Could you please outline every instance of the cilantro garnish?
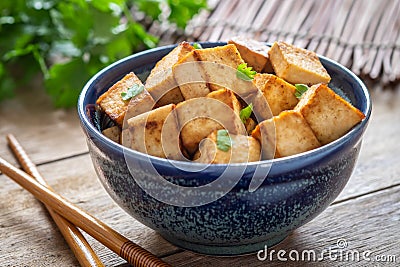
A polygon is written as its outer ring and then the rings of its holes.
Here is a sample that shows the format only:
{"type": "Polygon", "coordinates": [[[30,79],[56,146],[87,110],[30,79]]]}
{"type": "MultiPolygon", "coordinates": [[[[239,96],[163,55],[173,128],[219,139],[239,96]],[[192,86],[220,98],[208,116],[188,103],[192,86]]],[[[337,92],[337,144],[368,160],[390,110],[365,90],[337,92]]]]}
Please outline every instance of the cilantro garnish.
{"type": "Polygon", "coordinates": [[[239,115],[240,117],[240,118],[244,124],[246,123],[247,119],[249,119],[252,113],[253,107],[252,103],[249,104],[249,105],[241,110],[239,115]]]}
{"type": "Polygon", "coordinates": [[[238,66],[236,74],[238,78],[239,78],[246,81],[250,81],[254,79],[255,74],[257,74],[257,72],[253,70],[252,71],[252,67],[247,67],[247,63],[243,63],[238,66]]]}
{"type": "Polygon", "coordinates": [[[217,133],[217,148],[222,151],[226,152],[230,149],[232,145],[232,141],[227,130],[218,130],[217,133]]]}
{"type": "Polygon", "coordinates": [[[194,44],[193,42],[193,47],[196,49],[203,49],[203,47],[201,46],[202,45],[196,42],[194,44]]]}
{"type": "Polygon", "coordinates": [[[128,92],[122,92],[121,95],[122,99],[126,101],[129,100],[134,97],[141,93],[144,89],[144,87],[143,85],[135,84],[126,91],[128,92]]]}
{"type": "Polygon", "coordinates": [[[296,98],[300,99],[302,96],[309,88],[307,85],[303,84],[295,84],[296,90],[295,94],[296,98]]]}

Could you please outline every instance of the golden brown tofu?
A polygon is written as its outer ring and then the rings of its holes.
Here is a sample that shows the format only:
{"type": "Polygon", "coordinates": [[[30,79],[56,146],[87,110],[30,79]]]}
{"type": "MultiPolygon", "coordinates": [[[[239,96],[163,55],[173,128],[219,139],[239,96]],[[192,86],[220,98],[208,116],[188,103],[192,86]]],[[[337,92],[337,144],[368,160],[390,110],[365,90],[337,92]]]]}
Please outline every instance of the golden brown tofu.
{"type": "Polygon", "coordinates": [[[138,77],[132,72],[125,76],[111,87],[103,94],[98,98],[96,102],[107,115],[118,124],[122,126],[127,109],[130,101],[122,99],[121,93],[125,92],[134,85],[137,84],[142,85],[142,83],[138,77]]]}
{"type": "Polygon", "coordinates": [[[210,92],[206,97],[215,99],[220,101],[225,104],[230,108],[239,116],[239,115],[241,108],[240,102],[238,100],[233,92],[229,90],[225,89],[221,89],[221,90],[210,92]]]}
{"type": "Polygon", "coordinates": [[[108,138],[117,143],[120,143],[121,129],[119,126],[115,126],[108,128],[102,131],[103,135],[104,135],[108,138]]]}
{"type": "Polygon", "coordinates": [[[235,45],[244,61],[256,71],[258,72],[270,73],[274,72],[269,58],[268,52],[270,48],[263,43],[249,38],[241,37],[234,37],[228,41],[228,44],[233,44],[235,45]]]}
{"type": "Polygon", "coordinates": [[[132,137],[130,135],[130,131],[126,129],[130,126],[127,122],[129,119],[152,110],[156,103],[149,93],[148,93],[146,89],[144,89],[141,93],[131,99],[128,105],[128,106],[122,127],[121,142],[122,145],[128,147],[132,146],[131,145],[131,141],[132,137]]]}
{"type": "Polygon", "coordinates": [[[213,63],[211,64],[201,64],[211,91],[214,91],[226,88],[235,91],[232,81],[236,74],[237,67],[244,62],[240,55],[240,54],[236,47],[232,44],[227,45],[215,47],[211,48],[194,50],[198,59],[203,62],[213,63]],[[231,69],[231,71],[227,71],[227,69],[231,69]]]}
{"type": "Polygon", "coordinates": [[[255,121],[251,118],[248,118],[245,123],[246,133],[247,131],[248,135],[251,135],[252,131],[254,130],[257,125],[255,121]]]}
{"type": "Polygon", "coordinates": [[[189,53],[195,49],[187,42],[182,42],[168,54],[159,61],[152,70],[146,81],[145,87],[151,95],[156,101],[159,107],[161,106],[173,103],[176,104],[184,100],[180,90],[174,78],[172,70],[172,66],[189,53]]]}
{"type": "Polygon", "coordinates": [[[259,161],[261,157],[261,150],[260,143],[254,138],[250,136],[229,134],[229,137],[231,141],[230,147],[225,151],[218,148],[217,143],[217,135],[218,131],[214,131],[205,139],[201,143],[199,148],[194,157],[194,161],[202,163],[224,164],[231,163],[241,163],[259,161]]]}
{"type": "Polygon", "coordinates": [[[200,141],[207,137],[212,131],[225,128],[231,132],[237,134],[245,134],[245,128],[239,117],[240,108],[239,103],[235,96],[231,91],[226,90],[222,90],[211,93],[211,95],[207,97],[191,99],[178,104],[176,109],[179,123],[181,130],[181,136],[182,144],[189,154],[193,155],[198,148],[200,141]]]}
{"type": "Polygon", "coordinates": [[[354,126],[366,117],[364,114],[348,102],[338,95],[325,84],[318,84],[313,86],[304,93],[295,109],[302,114],[320,142],[322,144],[326,144],[340,137],[349,131],[354,126]]]}
{"type": "Polygon", "coordinates": [[[269,52],[269,57],[274,70],[277,76],[293,84],[301,83],[311,85],[319,83],[329,83],[330,79],[331,79],[325,68],[324,68],[315,52],[300,48],[284,42],[275,42],[272,46],[269,52]]]}
{"type": "Polygon", "coordinates": [[[228,89],[243,97],[257,91],[257,89],[251,82],[242,80],[236,77],[237,67],[244,62],[235,46],[232,44],[211,48],[194,50],[179,61],[173,68],[174,77],[180,87],[182,94],[186,100],[197,97],[202,97],[206,95],[211,91],[214,91],[222,89],[228,89]]]}
{"type": "Polygon", "coordinates": [[[194,50],[183,57],[172,67],[172,71],[176,82],[181,92],[184,99],[186,100],[199,97],[204,97],[211,92],[206,80],[205,74],[201,66],[197,53],[198,50],[194,50]]]}
{"type": "Polygon", "coordinates": [[[125,116],[123,127],[124,130],[127,126],[127,125],[126,121],[131,118],[141,114],[149,111],[152,110],[155,105],[155,102],[151,95],[150,95],[146,89],[144,89],[141,93],[131,99],[129,102],[125,116]]]}
{"type": "Polygon", "coordinates": [[[295,95],[296,90],[295,86],[272,74],[256,74],[253,81],[257,88],[261,90],[268,103],[272,113],[274,117],[278,115],[285,110],[289,110],[294,108],[298,102],[298,100],[295,95]]]}
{"type": "Polygon", "coordinates": [[[180,150],[179,132],[178,123],[176,118],[175,107],[174,103],[154,109],[146,113],[136,116],[128,120],[129,130],[131,138],[130,143],[130,148],[154,156],[171,159],[182,159],[182,154],[180,150]]]}
{"type": "MultiPolygon", "coordinates": [[[[125,130],[124,128],[121,133],[120,141],[122,146],[129,148],[131,148],[132,137],[130,133],[129,126],[127,126],[125,130]]],[[[127,121],[126,124],[128,125],[127,121]]]]}
{"type": "Polygon", "coordinates": [[[294,155],[300,153],[319,147],[320,143],[309,126],[306,121],[300,113],[292,110],[288,111],[283,111],[280,115],[264,121],[259,124],[252,133],[252,136],[260,142],[262,147],[262,159],[270,159],[294,155]]]}
{"type": "MultiPolygon", "coordinates": [[[[273,117],[272,112],[268,103],[262,91],[257,89],[258,90],[254,93],[247,95],[243,100],[247,103],[245,104],[250,104],[250,102],[253,106],[253,113],[255,116],[256,120],[260,122],[273,117]]],[[[254,82],[252,84],[255,86],[254,82]]]]}

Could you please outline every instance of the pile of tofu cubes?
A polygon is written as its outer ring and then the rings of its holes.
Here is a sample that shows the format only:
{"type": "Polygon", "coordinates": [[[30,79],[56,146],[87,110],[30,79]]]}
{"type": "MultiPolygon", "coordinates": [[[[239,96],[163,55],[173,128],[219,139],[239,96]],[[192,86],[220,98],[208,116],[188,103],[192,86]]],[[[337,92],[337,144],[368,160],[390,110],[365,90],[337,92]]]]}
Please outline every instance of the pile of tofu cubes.
{"type": "Polygon", "coordinates": [[[189,160],[205,163],[231,163],[248,162],[290,156],[320,147],[342,136],[365,117],[364,114],[329,88],[328,84],[331,78],[315,53],[284,42],[276,42],[270,47],[251,39],[237,37],[231,39],[227,45],[196,50],[189,42],[182,42],[156,64],[144,83],[133,73],[129,73],[100,96],[96,103],[117,125],[103,130],[103,134],[127,147],[153,156],[177,160],[189,160]],[[238,66],[245,62],[257,72],[253,79],[245,80],[236,75],[238,66]],[[126,101],[120,96],[135,84],[145,87],[140,93],[126,101]],[[219,149],[218,136],[220,130],[225,130],[229,137],[230,143],[227,149],[219,149]],[[297,96],[295,84],[304,84],[310,87],[301,97],[297,96]],[[252,108],[252,115],[248,118],[240,118],[240,112],[250,104],[252,108]]]}

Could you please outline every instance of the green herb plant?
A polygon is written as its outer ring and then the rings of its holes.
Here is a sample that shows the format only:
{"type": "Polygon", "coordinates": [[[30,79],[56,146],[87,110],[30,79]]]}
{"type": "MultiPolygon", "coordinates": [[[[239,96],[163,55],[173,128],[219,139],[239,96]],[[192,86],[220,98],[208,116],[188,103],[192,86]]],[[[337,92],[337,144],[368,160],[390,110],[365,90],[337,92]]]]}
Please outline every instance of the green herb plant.
{"type": "Polygon", "coordinates": [[[309,88],[307,85],[303,84],[295,84],[296,90],[295,94],[296,98],[300,99],[302,96],[309,88]]]}
{"type": "Polygon", "coordinates": [[[56,107],[68,107],[75,106],[79,94],[85,82],[98,71],[113,62],[134,52],[157,46],[158,39],[147,32],[145,28],[139,21],[138,17],[145,17],[140,21],[166,21],[180,28],[184,28],[187,22],[202,8],[206,8],[206,0],[33,0],[0,0],[0,100],[15,96],[15,87],[28,88],[32,78],[41,73],[43,78],[46,91],[51,97],[56,107]]]}
{"type": "Polygon", "coordinates": [[[134,97],[138,95],[144,90],[144,86],[140,84],[134,84],[132,87],[128,88],[127,92],[123,92],[122,91],[121,96],[124,101],[127,101],[134,97]]]}
{"type": "Polygon", "coordinates": [[[217,148],[222,151],[226,152],[229,151],[232,145],[232,141],[227,130],[223,129],[224,130],[218,130],[217,133],[217,148]]]}
{"type": "Polygon", "coordinates": [[[257,73],[258,72],[254,71],[252,67],[248,67],[247,64],[248,63],[243,63],[238,66],[236,74],[238,78],[239,78],[246,81],[250,81],[254,79],[254,77],[257,73]]]}
{"type": "Polygon", "coordinates": [[[193,42],[193,47],[196,49],[203,49],[203,48],[200,43],[195,42],[194,44],[193,42]]]}
{"type": "Polygon", "coordinates": [[[246,107],[244,108],[240,111],[239,116],[242,122],[245,124],[246,122],[250,117],[252,113],[253,109],[253,104],[251,103],[246,107]]]}

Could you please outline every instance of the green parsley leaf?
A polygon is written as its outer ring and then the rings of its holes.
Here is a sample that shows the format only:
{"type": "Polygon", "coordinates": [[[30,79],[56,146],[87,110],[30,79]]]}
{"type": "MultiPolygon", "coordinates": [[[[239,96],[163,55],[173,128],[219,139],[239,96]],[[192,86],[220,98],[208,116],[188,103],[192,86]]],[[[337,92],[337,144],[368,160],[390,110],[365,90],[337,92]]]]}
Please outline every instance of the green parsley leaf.
{"type": "Polygon", "coordinates": [[[241,110],[239,115],[240,117],[240,118],[244,124],[246,123],[247,119],[249,119],[252,113],[253,109],[253,105],[251,102],[249,105],[241,110]]]}
{"type": "Polygon", "coordinates": [[[135,84],[126,91],[128,92],[122,92],[121,95],[122,99],[126,101],[129,100],[134,97],[141,93],[144,89],[144,87],[143,85],[135,84]]]}
{"type": "Polygon", "coordinates": [[[309,88],[307,85],[303,84],[295,84],[296,90],[295,94],[296,98],[300,99],[302,96],[309,88]]]}
{"type": "Polygon", "coordinates": [[[257,74],[257,72],[253,70],[252,71],[252,67],[247,67],[247,63],[243,63],[238,66],[236,74],[238,78],[239,78],[246,81],[250,81],[254,79],[255,74],[257,74]]]}
{"type": "Polygon", "coordinates": [[[232,141],[227,130],[218,130],[217,133],[217,148],[222,151],[226,152],[230,149],[232,145],[232,141]]]}
{"type": "Polygon", "coordinates": [[[203,47],[201,46],[202,45],[196,42],[194,44],[193,42],[193,47],[196,49],[203,49],[203,47]]]}

